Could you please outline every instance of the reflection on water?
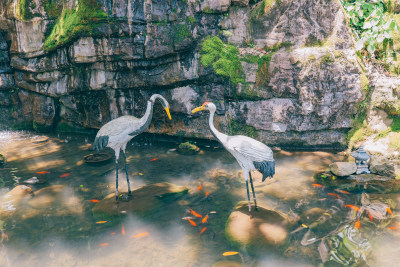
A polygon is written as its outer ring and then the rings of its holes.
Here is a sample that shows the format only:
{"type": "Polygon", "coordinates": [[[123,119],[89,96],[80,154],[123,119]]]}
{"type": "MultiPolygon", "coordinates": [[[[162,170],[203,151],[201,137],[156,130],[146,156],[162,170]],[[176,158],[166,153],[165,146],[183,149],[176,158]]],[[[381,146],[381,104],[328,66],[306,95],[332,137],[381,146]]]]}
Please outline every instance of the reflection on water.
{"type": "MultiPolygon", "coordinates": [[[[120,217],[112,219],[100,219],[91,213],[97,202],[115,191],[115,171],[113,162],[100,166],[87,165],[83,160],[84,156],[92,153],[90,144],[95,136],[79,135],[37,136],[20,132],[0,132],[0,152],[4,152],[8,162],[0,171],[0,194],[2,214],[0,221],[1,240],[0,249],[0,266],[209,266],[222,261],[236,262],[245,266],[316,266],[323,261],[352,265],[367,261],[370,266],[387,266],[400,260],[398,248],[399,233],[388,229],[395,222],[386,212],[385,205],[393,199],[400,199],[398,195],[381,195],[343,194],[320,187],[312,186],[314,173],[327,168],[331,162],[344,159],[340,155],[326,152],[275,152],[276,166],[276,177],[263,183],[259,174],[253,174],[256,194],[260,206],[286,213],[297,222],[291,231],[288,243],[283,252],[265,251],[255,251],[233,245],[225,236],[225,224],[238,201],[246,200],[246,189],[239,165],[224,149],[204,148],[197,156],[181,155],[175,151],[176,143],[154,143],[144,139],[128,144],[127,157],[133,191],[142,186],[163,182],[167,182],[189,188],[189,193],[175,201],[163,202],[163,206],[155,212],[143,216],[122,212],[120,217]],[[344,204],[353,204],[376,213],[381,212],[383,217],[370,220],[367,212],[359,213],[353,209],[343,208],[344,204]],[[190,213],[190,209],[208,218],[204,223],[190,213]],[[221,255],[226,251],[239,251],[239,254],[226,257],[221,255]],[[197,226],[192,226],[186,217],[194,217],[197,226]],[[360,229],[354,227],[358,219],[361,223],[360,229]],[[16,186],[29,179],[26,186],[16,186]]],[[[127,190],[125,175],[120,175],[120,192],[127,190]]]]}

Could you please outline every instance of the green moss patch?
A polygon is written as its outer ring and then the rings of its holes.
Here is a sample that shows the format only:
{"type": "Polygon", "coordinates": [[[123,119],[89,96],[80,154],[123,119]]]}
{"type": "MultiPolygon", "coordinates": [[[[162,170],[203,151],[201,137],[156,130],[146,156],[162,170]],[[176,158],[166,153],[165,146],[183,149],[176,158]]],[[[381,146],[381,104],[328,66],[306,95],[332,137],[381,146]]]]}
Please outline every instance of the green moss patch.
{"type": "Polygon", "coordinates": [[[39,13],[37,13],[33,11],[36,7],[35,3],[33,1],[29,0],[18,0],[17,5],[17,17],[18,17],[23,20],[29,20],[35,17],[39,17],[42,15],[39,13]]]}
{"type": "Polygon", "coordinates": [[[224,43],[221,39],[216,36],[212,37],[208,37],[202,42],[200,51],[201,55],[200,59],[203,66],[207,67],[212,66],[216,74],[223,76],[229,79],[232,84],[236,85],[244,82],[244,74],[242,66],[239,57],[239,50],[234,46],[230,44],[224,43]]]}
{"type": "Polygon", "coordinates": [[[63,7],[62,2],[63,1],[57,0],[42,0],[44,7],[46,12],[49,17],[54,19],[59,17],[61,15],[63,7]]]}
{"type": "Polygon", "coordinates": [[[101,22],[105,21],[107,14],[102,11],[98,3],[94,0],[78,0],[78,4],[74,10],[64,9],[53,28],[50,34],[45,41],[44,46],[45,50],[51,51],[72,42],[81,36],[91,36],[95,27],[101,22]]]}
{"type": "Polygon", "coordinates": [[[258,133],[255,127],[250,126],[240,122],[239,121],[232,118],[230,118],[229,121],[229,134],[232,135],[243,135],[248,136],[253,138],[257,138],[258,137],[258,133]]]}

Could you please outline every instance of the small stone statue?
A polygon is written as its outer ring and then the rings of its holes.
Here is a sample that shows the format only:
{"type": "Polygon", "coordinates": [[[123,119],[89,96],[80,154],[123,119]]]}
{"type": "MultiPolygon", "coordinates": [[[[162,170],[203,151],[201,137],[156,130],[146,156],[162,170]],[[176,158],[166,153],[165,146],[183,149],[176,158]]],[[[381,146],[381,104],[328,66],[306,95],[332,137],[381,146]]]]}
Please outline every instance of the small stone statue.
{"type": "Polygon", "coordinates": [[[355,158],[355,162],[357,166],[357,169],[356,174],[360,174],[364,173],[368,174],[370,173],[367,162],[370,157],[370,156],[363,148],[363,146],[360,146],[358,150],[350,154],[355,158]]]}

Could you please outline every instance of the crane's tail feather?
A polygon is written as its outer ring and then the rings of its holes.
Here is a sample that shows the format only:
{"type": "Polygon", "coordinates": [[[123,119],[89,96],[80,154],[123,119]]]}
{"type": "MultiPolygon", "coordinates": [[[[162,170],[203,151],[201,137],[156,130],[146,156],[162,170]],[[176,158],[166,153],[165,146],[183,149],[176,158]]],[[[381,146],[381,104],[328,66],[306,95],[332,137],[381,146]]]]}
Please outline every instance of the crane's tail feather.
{"type": "Polygon", "coordinates": [[[268,177],[272,178],[275,173],[275,162],[273,161],[268,161],[258,162],[254,161],[253,164],[255,168],[263,174],[262,182],[263,181],[268,177]]]}
{"type": "Polygon", "coordinates": [[[96,137],[94,142],[93,147],[98,151],[106,147],[108,143],[109,139],[109,137],[107,136],[98,136],[100,137],[96,137]]]}

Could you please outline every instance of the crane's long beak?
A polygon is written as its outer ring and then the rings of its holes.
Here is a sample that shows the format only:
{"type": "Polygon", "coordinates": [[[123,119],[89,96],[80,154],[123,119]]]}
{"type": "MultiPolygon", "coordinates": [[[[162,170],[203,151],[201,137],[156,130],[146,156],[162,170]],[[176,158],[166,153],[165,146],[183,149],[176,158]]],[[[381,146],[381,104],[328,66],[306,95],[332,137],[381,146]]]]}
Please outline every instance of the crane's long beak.
{"type": "Polygon", "coordinates": [[[199,106],[201,107],[198,107],[192,110],[191,112],[194,113],[204,110],[204,106],[199,106]]]}
{"type": "Polygon", "coordinates": [[[164,108],[166,112],[169,119],[171,120],[172,119],[170,113],[169,109],[170,108],[166,107],[164,108]]]}

